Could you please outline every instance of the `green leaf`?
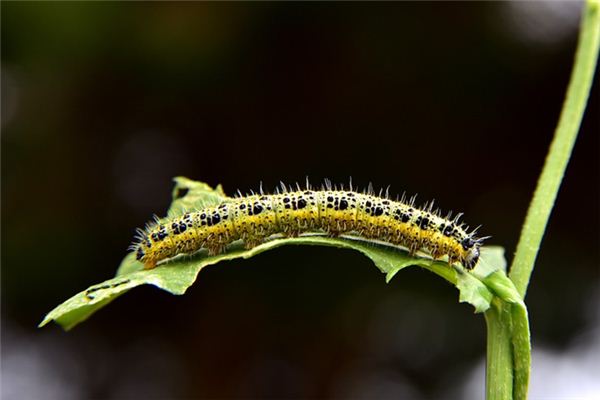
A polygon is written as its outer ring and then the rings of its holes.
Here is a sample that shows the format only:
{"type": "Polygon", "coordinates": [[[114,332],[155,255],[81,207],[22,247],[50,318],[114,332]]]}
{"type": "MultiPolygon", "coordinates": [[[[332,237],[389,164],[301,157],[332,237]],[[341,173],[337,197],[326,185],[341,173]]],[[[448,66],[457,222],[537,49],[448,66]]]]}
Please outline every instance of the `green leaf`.
{"type": "Polygon", "coordinates": [[[219,185],[214,189],[205,183],[194,181],[184,177],[174,177],[175,186],[172,192],[172,196],[173,200],[167,214],[170,217],[182,214],[189,210],[204,208],[219,204],[231,198],[226,196],[221,185],[219,185]]]}
{"type": "Polygon", "coordinates": [[[488,288],[497,296],[505,302],[524,306],[524,302],[513,283],[507,275],[501,271],[495,271],[483,279],[483,281],[488,288]]]}
{"type": "MultiPolygon", "coordinates": [[[[370,258],[385,276],[388,283],[401,270],[410,266],[419,266],[436,274],[456,286],[460,292],[459,300],[473,305],[476,312],[483,312],[489,308],[493,295],[483,282],[481,276],[497,273],[505,276],[504,270],[506,263],[503,256],[503,249],[496,247],[487,247],[482,249],[481,262],[472,274],[459,267],[449,267],[446,262],[435,261],[425,257],[411,257],[403,250],[347,236],[336,238],[314,235],[292,238],[276,238],[248,250],[244,249],[240,243],[235,243],[229,247],[226,253],[216,256],[207,256],[206,251],[201,251],[192,256],[181,256],[150,270],[144,270],[142,264],[135,260],[133,252],[127,255],[118,269],[116,277],[91,287],[77,294],[50,312],[39,325],[43,326],[53,320],[66,329],[70,329],[125,292],[139,285],[149,284],[177,295],[183,294],[195,281],[200,270],[205,267],[226,260],[252,257],[266,251],[285,245],[316,245],[356,250],[370,258]]],[[[174,200],[167,214],[172,216],[228,200],[220,186],[214,189],[203,183],[192,181],[186,178],[177,177],[173,194],[174,200]]]]}
{"type": "Polygon", "coordinates": [[[474,306],[477,313],[484,312],[490,307],[490,303],[493,299],[493,295],[484,284],[473,275],[467,272],[459,271],[457,274],[457,278],[456,286],[460,292],[459,299],[460,302],[466,302],[474,306]]]}

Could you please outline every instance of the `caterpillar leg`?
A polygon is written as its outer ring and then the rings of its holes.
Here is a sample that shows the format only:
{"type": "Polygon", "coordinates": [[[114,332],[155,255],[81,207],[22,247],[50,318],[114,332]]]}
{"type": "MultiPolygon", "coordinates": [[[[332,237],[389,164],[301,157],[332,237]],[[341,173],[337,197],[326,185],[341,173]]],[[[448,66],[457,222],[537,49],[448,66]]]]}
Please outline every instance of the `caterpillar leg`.
{"type": "Polygon", "coordinates": [[[244,248],[247,250],[251,249],[263,243],[263,240],[259,239],[248,239],[244,240],[244,248]]]}
{"type": "Polygon", "coordinates": [[[152,260],[148,260],[144,262],[144,270],[148,270],[152,269],[156,267],[156,261],[152,260]]]}
{"type": "Polygon", "coordinates": [[[436,260],[440,259],[444,254],[439,248],[437,248],[430,251],[431,254],[433,259],[436,260]]]}
{"type": "Polygon", "coordinates": [[[218,244],[216,245],[212,245],[208,247],[207,248],[208,252],[208,256],[215,256],[223,253],[225,249],[225,246],[223,245],[218,244]]]}
{"type": "Polygon", "coordinates": [[[414,258],[417,252],[420,248],[418,241],[414,240],[413,240],[408,244],[408,248],[409,256],[414,258]]]}
{"type": "Polygon", "coordinates": [[[450,255],[448,261],[448,265],[451,266],[456,263],[459,262],[459,258],[455,257],[450,255]]]}

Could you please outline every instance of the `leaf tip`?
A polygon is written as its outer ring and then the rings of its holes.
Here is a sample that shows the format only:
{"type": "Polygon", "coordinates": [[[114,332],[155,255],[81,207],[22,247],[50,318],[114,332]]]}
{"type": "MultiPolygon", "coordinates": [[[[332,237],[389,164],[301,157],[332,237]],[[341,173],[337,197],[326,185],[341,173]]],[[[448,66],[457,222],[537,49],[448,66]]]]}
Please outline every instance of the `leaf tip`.
{"type": "Polygon", "coordinates": [[[48,324],[52,319],[46,316],[37,326],[37,328],[41,328],[48,324]]]}
{"type": "Polygon", "coordinates": [[[386,284],[387,284],[391,283],[390,282],[400,269],[395,269],[386,273],[386,278],[385,276],[386,284]]]}

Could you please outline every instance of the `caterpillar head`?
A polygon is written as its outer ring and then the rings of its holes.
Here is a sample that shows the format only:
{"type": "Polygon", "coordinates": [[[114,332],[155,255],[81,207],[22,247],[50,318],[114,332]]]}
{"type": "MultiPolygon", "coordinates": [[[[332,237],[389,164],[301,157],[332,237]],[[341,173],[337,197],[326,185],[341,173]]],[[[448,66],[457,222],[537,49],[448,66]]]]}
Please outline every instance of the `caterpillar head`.
{"type": "Polygon", "coordinates": [[[469,270],[473,269],[479,260],[480,254],[479,244],[476,244],[473,248],[469,250],[465,259],[465,264],[464,266],[469,270]]]}
{"type": "Polygon", "coordinates": [[[470,270],[474,268],[479,260],[480,254],[481,239],[475,239],[469,236],[462,240],[461,244],[463,248],[466,252],[466,255],[463,260],[463,264],[466,269],[470,270]]]}

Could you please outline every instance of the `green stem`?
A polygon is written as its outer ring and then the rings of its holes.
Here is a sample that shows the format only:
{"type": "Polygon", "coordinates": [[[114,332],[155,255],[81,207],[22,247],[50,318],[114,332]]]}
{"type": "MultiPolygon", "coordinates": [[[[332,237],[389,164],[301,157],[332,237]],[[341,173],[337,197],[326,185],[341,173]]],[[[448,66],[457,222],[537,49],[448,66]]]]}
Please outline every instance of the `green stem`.
{"type": "Polygon", "coordinates": [[[513,351],[511,341],[511,330],[510,305],[496,298],[493,302],[492,305],[485,314],[485,318],[488,331],[487,342],[486,387],[486,400],[501,400],[512,399],[513,389],[513,351]]]}
{"type": "Polygon", "coordinates": [[[495,296],[492,306],[486,313],[489,334],[488,339],[488,398],[526,399],[529,377],[531,358],[530,333],[527,309],[512,281],[503,272],[497,271],[484,278],[483,282],[486,286],[495,296]],[[512,389],[499,391],[496,387],[507,388],[506,381],[511,378],[512,389]],[[512,369],[510,374],[503,372],[503,368],[512,369]],[[500,357],[493,355],[500,352],[500,357]],[[507,355],[511,356],[510,360],[507,355]]]}
{"type": "Polygon", "coordinates": [[[527,395],[529,380],[529,376],[531,364],[531,348],[530,333],[527,309],[524,303],[511,304],[512,333],[513,365],[514,380],[513,397],[515,400],[520,399],[526,399],[527,395]]]}
{"type": "Polygon", "coordinates": [[[495,296],[491,306],[485,314],[488,330],[487,386],[487,399],[525,399],[527,395],[531,356],[529,325],[526,307],[512,281],[502,272],[497,271],[484,278],[483,282],[486,286],[495,296]]]}
{"type": "MultiPolygon", "coordinates": [[[[600,38],[600,0],[588,0],[583,13],[579,39],[574,66],[556,131],[525,220],[509,276],[521,298],[525,296],[542,238],[578,133],[589,95],[597,62],[600,38]]],[[[492,306],[485,314],[488,331],[486,385],[487,400],[526,399],[529,376],[531,353],[531,344],[527,310],[522,300],[516,302],[513,296],[505,296],[510,303],[496,298],[492,306]]],[[[511,288],[505,282],[495,288],[499,294],[511,288]]]]}
{"type": "Polygon", "coordinates": [[[583,13],[578,45],[573,69],[562,110],[555,134],[524,223],[514,259],[510,271],[510,276],[520,294],[524,298],[545,229],[577,136],[586,105],[592,83],[598,55],[600,31],[600,0],[588,0],[583,13]]]}

